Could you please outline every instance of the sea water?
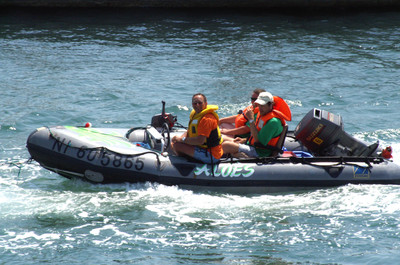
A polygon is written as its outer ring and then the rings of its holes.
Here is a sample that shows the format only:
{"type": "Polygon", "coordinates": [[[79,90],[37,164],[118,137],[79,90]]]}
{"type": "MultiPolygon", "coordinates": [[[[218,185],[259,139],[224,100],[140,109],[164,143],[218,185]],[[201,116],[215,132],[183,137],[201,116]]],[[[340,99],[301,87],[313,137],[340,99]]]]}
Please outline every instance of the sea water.
{"type": "Polygon", "coordinates": [[[205,93],[209,103],[218,105],[221,118],[233,114],[250,103],[251,90],[263,88],[284,98],[294,114],[288,128],[293,130],[304,115],[314,107],[342,115],[345,131],[360,139],[372,143],[379,141],[382,147],[393,146],[394,160],[400,163],[400,79],[400,13],[363,13],[294,15],[248,12],[146,10],[48,10],[43,12],[14,10],[1,10],[0,22],[0,264],[324,264],[394,264],[400,261],[400,185],[355,185],[291,193],[240,196],[221,193],[198,193],[173,187],[146,183],[142,184],[96,185],[77,180],[69,180],[41,168],[36,162],[28,163],[29,155],[26,148],[26,139],[35,128],[54,125],[83,125],[89,121],[96,127],[111,127],[129,128],[149,124],[152,116],[161,112],[161,101],[166,101],[166,111],[177,116],[180,123],[186,126],[191,108],[191,96],[198,92],[205,93]]]}

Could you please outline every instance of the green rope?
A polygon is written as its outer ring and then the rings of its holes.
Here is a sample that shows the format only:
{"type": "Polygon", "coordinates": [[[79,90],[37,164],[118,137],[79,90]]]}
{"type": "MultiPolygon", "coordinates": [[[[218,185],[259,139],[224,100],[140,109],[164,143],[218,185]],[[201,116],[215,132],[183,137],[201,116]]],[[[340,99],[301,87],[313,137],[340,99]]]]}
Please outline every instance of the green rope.
{"type": "Polygon", "coordinates": [[[18,172],[17,177],[19,178],[23,167],[27,164],[33,163],[32,162],[33,158],[29,158],[27,161],[23,162],[4,162],[0,164],[3,165],[7,165],[11,167],[13,166],[18,168],[18,172]]]}

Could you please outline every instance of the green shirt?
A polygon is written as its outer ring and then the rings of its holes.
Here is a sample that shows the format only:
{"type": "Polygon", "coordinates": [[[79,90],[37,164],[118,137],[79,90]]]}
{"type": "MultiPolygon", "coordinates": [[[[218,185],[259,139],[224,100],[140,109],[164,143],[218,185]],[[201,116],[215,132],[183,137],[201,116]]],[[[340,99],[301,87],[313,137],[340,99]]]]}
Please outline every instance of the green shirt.
{"type": "MultiPolygon", "coordinates": [[[[267,146],[268,142],[273,138],[278,136],[282,133],[283,129],[283,127],[281,121],[277,118],[273,118],[268,121],[266,125],[264,125],[258,133],[258,137],[259,143],[260,143],[265,146],[267,146]]],[[[261,157],[266,157],[271,155],[273,151],[274,150],[259,148],[256,147],[256,151],[260,158],[261,157]]]]}

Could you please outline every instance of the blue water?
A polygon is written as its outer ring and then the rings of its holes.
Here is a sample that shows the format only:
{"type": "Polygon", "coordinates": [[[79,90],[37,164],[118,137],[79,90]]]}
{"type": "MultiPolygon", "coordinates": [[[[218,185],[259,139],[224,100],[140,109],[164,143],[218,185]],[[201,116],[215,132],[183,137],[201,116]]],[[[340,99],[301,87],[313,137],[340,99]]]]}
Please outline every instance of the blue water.
{"type": "Polygon", "coordinates": [[[65,179],[40,167],[37,163],[25,163],[30,158],[25,146],[27,137],[37,127],[55,125],[82,125],[89,121],[96,127],[116,127],[129,128],[150,123],[152,115],[160,113],[162,100],[167,102],[167,111],[176,114],[180,123],[187,124],[192,94],[199,92],[206,94],[209,103],[220,105],[219,116],[226,116],[249,104],[252,89],[260,87],[286,99],[294,114],[288,128],[293,129],[305,114],[314,107],[342,115],[346,132],[364,140],[393,146],[395,162],[400,163],[400,88],[400,13],[358,13],[295,16],[257,13],[166,11],[143,10],[85,11],[74,10],[43,13],[2,10],[0,18],[0,264],[7,264],[341,264],[396,264],[400,259],[400,186],[356,185],[295,193],[245,196],[213,193],[195,193],[173,187],[145,184],[95,185],[80,181],[65,179]]]}

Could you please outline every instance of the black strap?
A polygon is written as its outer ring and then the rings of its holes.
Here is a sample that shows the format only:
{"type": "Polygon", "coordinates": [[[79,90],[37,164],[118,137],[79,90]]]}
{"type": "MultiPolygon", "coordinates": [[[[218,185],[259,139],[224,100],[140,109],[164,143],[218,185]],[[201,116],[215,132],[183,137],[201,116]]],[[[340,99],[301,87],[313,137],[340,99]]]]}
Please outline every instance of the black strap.
{"type": "Polygon", "coordinates": [[[214,172],[214,164],[213,157],[211,152],[211,148],[209,148],[209,150],[210,158],[211,162],[212,176],[215,177],[214,172]]]}

